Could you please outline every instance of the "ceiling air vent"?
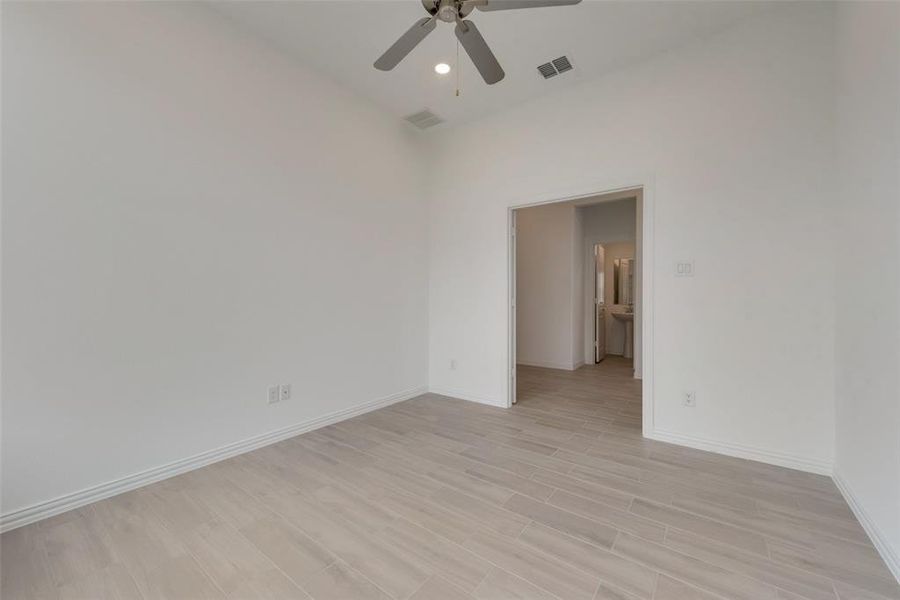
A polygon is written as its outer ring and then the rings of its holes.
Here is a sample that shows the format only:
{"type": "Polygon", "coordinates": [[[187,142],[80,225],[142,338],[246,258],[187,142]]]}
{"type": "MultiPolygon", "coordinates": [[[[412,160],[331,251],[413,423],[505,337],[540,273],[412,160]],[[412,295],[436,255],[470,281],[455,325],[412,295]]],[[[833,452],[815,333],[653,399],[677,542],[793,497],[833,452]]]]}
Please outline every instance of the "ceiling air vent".
{"type": "Polygon", "coordinates": [[[562,56],[552,61],[553,65],[560,74],[570,70],[574,67],[566,56],[562,56]]]}
{"type": "Polygon", "coordinates": [[[541,75],[546,79],[548,79],[557,75],[573,69],[573,66],[567,56],[562,56],[549,62],[539,65],[537,68],[541,75]]]}
{"type": "Polygon", "coordinates": [[[420,129],[426,129],[441,123],[445,121],[444,120],[429,110],[425,109],[417,113],[405,117],[405,120],[420,129]]]}

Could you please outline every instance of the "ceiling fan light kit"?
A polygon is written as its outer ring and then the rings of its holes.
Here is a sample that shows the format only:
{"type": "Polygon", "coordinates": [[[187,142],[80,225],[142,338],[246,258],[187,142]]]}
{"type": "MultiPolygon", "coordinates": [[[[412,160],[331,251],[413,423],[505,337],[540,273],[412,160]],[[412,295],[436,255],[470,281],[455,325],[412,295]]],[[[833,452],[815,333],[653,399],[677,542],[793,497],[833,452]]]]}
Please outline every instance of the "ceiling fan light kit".
{"type": "Polygon", "coordinates": [[[484,80],[489,86],[504,79],[505,73],[490,48],[473,22],[465,19],[475,7],[482,11],[498,11],[503,10],[571,5],[578,3],[582,0],[421,0],[425,11],[430,15],[419,20],[392,45],[374,64],[375,68],[384,71],[390,71],[400,63],[436,26],[438,20],[448,23],[456,23],[455,32],[456,36],[484,80]]]}

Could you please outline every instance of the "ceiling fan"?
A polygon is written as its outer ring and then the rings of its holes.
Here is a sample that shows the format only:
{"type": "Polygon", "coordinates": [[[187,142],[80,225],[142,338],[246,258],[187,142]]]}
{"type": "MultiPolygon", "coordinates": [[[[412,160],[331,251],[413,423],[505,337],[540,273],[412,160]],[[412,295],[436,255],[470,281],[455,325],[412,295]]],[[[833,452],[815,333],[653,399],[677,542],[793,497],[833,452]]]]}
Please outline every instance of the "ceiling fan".
{"type": "Polygon", "coordinates": [[[456,24],[455,31],[456,36],[487,84],[494,84],[503,79],[505,74],[498,61],[473,22],[464,19],[475,8],[484,11],[492,11],[527,8],[573,5],[578,3],[582,0],[421,0],[425,11],[430,15],[419,20],[392,45],[374,64],[375,68],[384,71],[390,71],[405,57],[436,27],[437,20],[456,24]]]}

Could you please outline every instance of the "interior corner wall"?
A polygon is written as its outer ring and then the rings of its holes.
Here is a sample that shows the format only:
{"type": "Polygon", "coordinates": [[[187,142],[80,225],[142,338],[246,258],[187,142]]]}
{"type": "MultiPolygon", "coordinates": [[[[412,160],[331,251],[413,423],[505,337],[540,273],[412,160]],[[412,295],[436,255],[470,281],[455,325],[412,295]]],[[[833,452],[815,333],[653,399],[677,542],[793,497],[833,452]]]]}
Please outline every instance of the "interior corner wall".
{"type": "Polygon", "coordinates": [[[2,25],[3,216],[2,223],[2,511],[5,516],[47,501],[271,432],[425,391],[427,384],[427,222],[417,132],[259,41],[201,3],[22,3],[4,3],[2,25]],[[292,383],[292,399],[268,406],[267,386],[292,383]]]}
{"type": "Polygon", "coordinates": [[[837,105],[837,171],[839,175],[837,222],[841,232],[840,240],[853,240],[852,245],[836,244],[836,401],[837,405],[835,478],[889,566],[900,581],[900,364],[900,3],[845,2],[838,4],[836,20],[837,105]]]}
{"type": "Polygon", "coordinates": [[[458,128],[436,133],[434,160],[452,160],[463,177],[437,175],[430,199],[430,273],[429,386],[502,407],[508,395],[508,207],[603,190],[596,187],[619,181],[622,187],[645,183],[652,192],[653,213],[643,216],[653,224],[654,255],[643,262],[653,265],[652,357],[645,348],[644,384],[652,374],[654,437],[820,472],[831,472],[834,434],[833,103],[834,7],[824,3],[797,3],[760,14],[718,34],[599,79],[591,80],[458,128]],[[675,278],[675,261],[694,259],[697,273],[691,278],[675,278]],[[696,391],[697,407],[685,408],[680,400],[684,391],[696,391]],[[465,357],[456,370],[448,368],[452,357],[465,357]]]}

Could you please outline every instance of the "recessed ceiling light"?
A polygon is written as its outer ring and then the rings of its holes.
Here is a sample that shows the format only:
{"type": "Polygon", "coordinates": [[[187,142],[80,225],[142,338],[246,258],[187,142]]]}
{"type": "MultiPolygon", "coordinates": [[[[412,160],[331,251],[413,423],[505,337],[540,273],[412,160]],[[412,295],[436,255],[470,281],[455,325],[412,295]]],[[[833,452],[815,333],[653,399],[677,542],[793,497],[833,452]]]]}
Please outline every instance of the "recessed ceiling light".
{"type": "Polygon", "coordinates": [[[444,75],[450,72],[450,66],[445,63],[436,64],[434,68],[435,72],[441,75],[444,75]]]}

